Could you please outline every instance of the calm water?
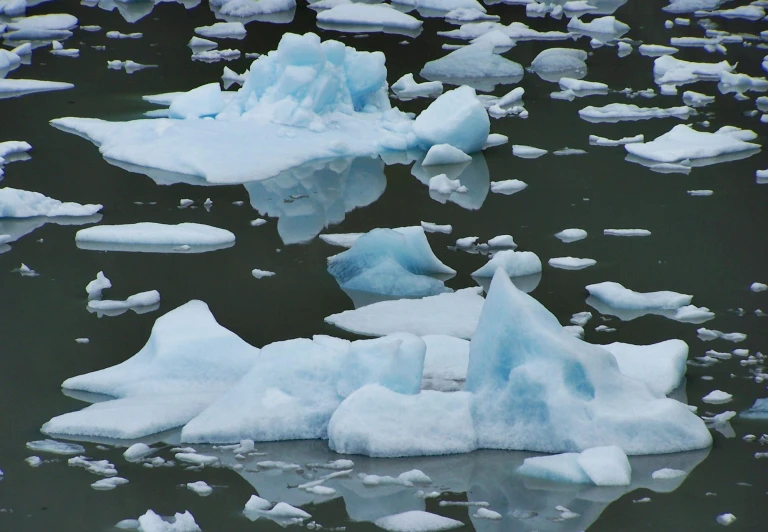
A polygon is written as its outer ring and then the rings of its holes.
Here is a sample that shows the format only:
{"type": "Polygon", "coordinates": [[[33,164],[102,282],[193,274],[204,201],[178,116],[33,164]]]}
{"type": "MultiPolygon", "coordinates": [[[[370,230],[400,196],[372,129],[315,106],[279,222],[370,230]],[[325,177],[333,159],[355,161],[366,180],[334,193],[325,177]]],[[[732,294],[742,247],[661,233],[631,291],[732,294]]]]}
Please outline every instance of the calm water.
{"type": "MultiPolygon", "coordinates": [[[[328,502],[291,488],[313,474],[310,467],[297,473],[239,472],[223,468],[194,472],[176,468],[147,469],[124,461],[121,447],[85,443],[88,457],[109,459],[130,483],[107,493],[92,490],[93,475],[48,455],[38,469],[27,466],[25,442],[42,438],[38,428],[51,417],[86,405],[61,393],[60,384],[67,377],[117,364],[139,351],[157,317],[194,297],[207,302],[218,321],[255,346],[316,333],[352,337],[322,322],[324,317],[354,306],[325,269],[325,260],[338,249],[311,237],[332,222],[331,233],[418,224],[421,220],[453,224],[454,234],[428,237],[437,256],[460,273],[446,284],[457,289],[476,284],[469,276],[486,258],[449,249],[458,236],[512,234],[523,249],[534,251],[543,259],[570,255],[597,259],[597,266],[576,272],[546,267],[533,294],[565,324],[574,312],[585,311],[586,285],[611,279],[639,291],[668,289],[695,295],[694,303],[718,314],[706,327],[749,334],[743,344],[699,341],[694,326],[651,315],[625,322],[609,316],[596,317],[586,326],[586,341],[647,344],[675,337],[687,341],[693,358],[710,349],[767,349],[768,319],[753,315],[756,307],[768,311],[768,295],[749,292],[752,281],[767,282],[768,186],[755,184],[754,170],[768,166],[764,155],[692,170],[691,175],[663,175],[624,161],[624,149],[587,146],[589,133],[614,138],[644,133],[648,140],[666,132],[678,119],[590,125],[575,112],[585,106],[628,101],[618,93],[567,102],[549,99],[556,86],[528,73],[522,81],[529,118],[492,120],[492,129],[516,142],[554,150],[565,147],[587,149],[587,155],[526,160],[512,157],[509,144],[475,157],[471,167],[472,198],[465,207],[435,202],[408,166],[358,159],[343,176],[322,168],[285,194],[271,182],[222,187],[164,184],[106,162],[90,142],[54,129],[47,121],[64,115],[129,120],[152,108],[140,95],[189,89],[219,79],[223,65],[191,62],[186,44],[196,27],[217,21],[206,4],[187,10],[180,4],[162,4],[131,25],[120,14],[67,1],[36,6],[30,14],[65,12],[108,30],[144,32],[143,39],[118,41],[78,30],[65,46],[81,48],[81,58],[56,57],[41,49],[11,77],[74,82],[73,90],[0,100],[0,140],[25,140],[32,144],[31,160],[6,165],[3,185],[37,191],[61,200],[103,204],[103,223],[200,222],[234,231],[236,246],[204,254],[172,255],[87,251],[73,245],[77,226],[0,221],[0,233],[25,234],[0,259],[0,463],[0,531],[100,531],[152,509],[164,516],[189,509],[204,531],[275,530],[281,527],[263,519],[251,524],[240,512],[251,494],[304,507],[320,525],[358,531],[377,529],[370,520],[409,509],[425,509],[466,522],[466,530],[715,530],[715,515],[730,511],[738,517],[734,530],[764,530],[768,525],[768,462],[753,458],[760,444],[741,441],[743,435],[768,433],[768,424],[733,420],[733,433],[715,432],[711,451],[632,459],[634,484],[628,490],[536,484],[513,475],[526,454],[483,451],[462,456],[401,460],[354,458],[357,472],[395,475],[416,467],[433,477],[433,488],[451,492],[426,501],[413,495],[418,488],[365,488],[354,478],[329,482],[341,495],[328,502]],[[160,311],[99,318],[86,310],[85,286],[102,269],[113,282],[109,298],[118,299],[155,288],[163,295],[160,311]],[[485,501],[506,517],[498,522],[473,519],[466,507],[439,506],[439,500],[485,501]],[[511,197],[487,193],[487,181],[514,178],[528,182],[529,188],[511,197]],[[646,228],[654,233],[649,238],[604,238],[603,228],[646,228]],[[159,66],[129,75],[105,67],[114,58],[159,66]],[[689,471],[683,481],[651,482],[649,473],[664,466],[689,471]],[[565,245],[551,235],[567,227],[585,228],[588,239],[565,245]],[[200,479],[215,487],[206,499],[178,485],[200,479]],[[214,201],[213,209],[178,208],[180,198],[214,201]],[[23,261],[41,275],[31,279],[12,272],[23,261]],[[558,523],[557,504],[581,515],[558,523]],[[276,271],[276,277],[255,281],[252,268],[276,271]],[[712,197],[689,197],[690,189],[713,189],[712,197]],[[306,202],[313,216],[295,217],[299,202],[306,202]],[[612,334],[593,331],[602,322],[618,330],[612,334]],[[264,215],[270,223],[253,228],[248,221],[264,215]],[[88,345],[75,344],[76,337],[90,337],[88,345]],[[309,194],[292,202],[290,194],[309,194]]],[[[390,83],[445,53],[435,32],[452,28],[440,19],[425,19],[423,34],[406,46],[402,36],[377,33],[362,36],[317,30],[313,14],[302,1],[290,23],[250,23],[246,39],[220,45],[261,53],[274,49],[283,33],[314,31],[362,49],[386,52],[390,83]]],[[[684,393],[701,413],[746,409],[766,391],[735,358],[708,368],[689,367],[684,393]],[[714,388],[734,394],[732,403],[717,407],[699,401],[714,388]]],[[[613,46],[591,51],[587,80],[605,82],[613,89],[653,87],[652,60],[636,53],[618,60],[613,46]]],[[[664,30],[663,1],[629,0],[615,15],[632,27],[630,38],[666,45],[670,36],[702,35],[697,27],[664,30]]],[[[755,129],[765,143],[765,125],[743,114],[755,105],[718,94],[717,102],[691,121],[711,120],[711,130],[728,125],[755,129]]],[[[257,445],[267,458],[305,465],[336,458],[322,441],[257,445]]],[[[745,73],[760,76],[759,62],[766,50],[729,45],[726,59],[745,73]]],[[[563,30],[565,21],[526,19],[521,6],[491,7],[505,24],[518,19],[540,30],[563,30]]],[[[523,42],[504,55],[526,66],[549,43],[523,42]]],[[[723,30],[758,33],[765,25],[717,20],[723,30]]],[[[723,56],[685,48],[678,58],[718,62],[723,56]]],[[[681,104],[679,95],[630,102],[665,107],[681,104]]],[[[428,100],[397,103],[402,110],[421,111],[428,100]]],[[[717,94],[713,82],[686,86],[689,90],[717,94]]],[[[241,73],[251,61],[242,59],[225,64],[241,73]]],[[[587,39],[573,45],[589,50],[587,39]]],[[[171,458],[170,445],[158,454],[171,458]]]]}

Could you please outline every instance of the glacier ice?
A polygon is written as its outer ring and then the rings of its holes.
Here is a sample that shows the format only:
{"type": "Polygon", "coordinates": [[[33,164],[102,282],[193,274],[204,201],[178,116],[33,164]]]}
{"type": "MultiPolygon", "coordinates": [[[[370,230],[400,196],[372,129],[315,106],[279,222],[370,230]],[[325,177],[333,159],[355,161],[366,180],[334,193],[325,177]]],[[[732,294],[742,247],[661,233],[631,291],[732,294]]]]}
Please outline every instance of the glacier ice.
{"type": "Polygon", "coordinates": [[[614,357],[604,349],[578,340],[564,331],[554,316],[534,299],[518,290],[502,271],[494,276],[470,349],[470,360],[465,389],[473,394],[473,417],[480,447],[548,452],[573,452],[596,446],[617,445],[627,454],[653,454],[697,449],[711,446],[711,436],[701,420],[680,403],[653,392],[645,384],[622,375],[614,357]]]}
{"type": "Polygon", "coordinates": [[[112,367],[68,379],[61,385],[65,389],[108,395],[117,399],[94,404],[79,411],[55,417],[43,426],[43,432],[53,434],[86,435],[130,439],[144,436],[183,425],[241,378],[250,369],[260,351],[217,323],[204,302],[192,300],[157,319],[147,344],[134,356],[122,363],[112,367]]]}
{"type": "Polygon", "coordinates": [[[452,275],[456,272],[439,261],[430,248],[424,230],[421,226],[392,229],[375,229],[357,238],[350,249],[328,259],[328,270],[344,291],[363,292],[390,296],[409,297],[420,297],[434,295],[448,291],[441,280],[434,278],[429,275],[452,275]]]}
{"type": "Polygon", "coordinates": [[[458,391],[463,389],[469,358],[469,341],[448,335],[426,335],[421,338],[426,343],[426,351],[423,370],[421,388],[425,390],[450,391],[458,391]]]}

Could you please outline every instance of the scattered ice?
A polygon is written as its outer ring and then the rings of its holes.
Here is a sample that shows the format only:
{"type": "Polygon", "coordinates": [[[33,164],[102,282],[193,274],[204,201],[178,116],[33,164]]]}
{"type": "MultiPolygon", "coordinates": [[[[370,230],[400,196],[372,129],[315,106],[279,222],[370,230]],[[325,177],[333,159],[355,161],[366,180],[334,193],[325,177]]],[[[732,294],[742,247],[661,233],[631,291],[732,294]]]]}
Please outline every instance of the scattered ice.
{"type": "Polygon", "coordinates": [[[633,143],[644,142],[644,134],[639,134],[632,137],[624,137],[620,139],[614,140],[602,137],[595,135],[589,135],[589,141],[590,145],[605,146],[616,146],[628,144],[633,143]]]}
{"type": "Polygon", "coordinates": [[[644,44],[639,46],[639,51],[642,55],[652,57],[657,57],[665,55],[669,55],[677,53],[679,49],[674,47],[659,45],[654,45],[644,44]]]}
{"type": "Polygon", "coordinates": [[[155,450],[150,447],[146,444],[142,443],[137,443],[132,445],[124,451],[123,455],[126,460],[130,462],[134,462],[138,461],[147,456],[155,451],[155,450]]]}
{"type": "Polygon", "coordinates": [[[581,240],[587,237],[587,231],[580,229],[573,228],[569,229],[566,229],[555,234],[554,236],[563,242],[569,243],[581,240]]]}
{"type": "Polygon", "coordinates": [[[301,524],[304,520],[312,518],[310,514],[285,502],[279,502],[270,509],[266,510],[272,505],[269,502],[254,495],[246,504],[243,513],[247,518],[254,521],[261,517],[265,517],[285,526],[292,524],[301,524]]]}
{"type": "Polygon", "coordinates": [[[55,440],[47,439],[28,442],[26,444],[27,449],[38,452],[45,452],[53,454],[66,456],[71,455],[78,455],[85,452],[85,448],[79,444],[60,442],[55,440]]]}
{"type": "Polygon", "coordinates": [[[117,475],[117,470],[115,469],[113,464],[106,460],[93,460],[83,456],[76,456],[68,460],[68,465],[75,467],[83,467],[90,473],[110,477],[117,475]]]}
{"type": "Polygon", "coordinates": [[[30,456],[25,459],[25,462],[32,467],[39,467],[43,462],[41,458],[37,456],[30,456]]]}
{"type": "Polygon", "coordinates": [[[270,277],[275,275],[275,273],[270,271],[263,270],[257,269],[253,269],[251,273],[257,279],[261,279],[266,277],[270,277]]]}
{"type": "Polygon", "coordinates": [[[84,205],[70,202],[64,203],[38,193],[8,187],[0,188],[0,218],[29,218],[41,216],[46,217],[56,217],[60,216],[81,217],[93,215],[102,209],[102,205],[84,205]]]}
{"type": "Polygon", "coordinates": [[[138,309],[142,307],[151,307],[159,305],[160,301],[160,295],[158,291],[153,290],[134,294],[123,301],[115,300],[105,300],[93,299],[88,302],[87,307],[89,311],[109,313],[117,311],[123,311],[131,309],[138,309]]]}
{"type": "Polygon", "coordinates": [[[214,50],[202,51],[192,54],[191,59],[194,61],[199,61],[209,63],[223,61],[231,61],[240,58],[241,54],[240,50],[230,49],[226,49],[222,50],[214,50]]]}
{"type": "Polygon", "coordinates": [[[523,190],[528,186],[525,182],[515,179],[500,181],[492,181],[490,185],[491,192],[507,195],[511,195],[523,190]]]}
{"type": "Polygon", "coordinates": [[[675,469],[667,468],[663,468],[653,472],[651,476],[656,480],[667,480],[674,479],[682,477],[686,475],[685,471],[675,469]]]}
{"type": "Polygon", "coordinates": [[[603,232],[604,235],[612,236],[631,237],[650,236],[651,234],[650,230],[640,229],[605,229],[603,232]]]}
{"type": "Polygon", "coordinates": [[[553,258],[549,259],[548,264],[555,268],[569,270],[580,270],[594,265],[598,262],[595,259],[567,257],[560,257],[558,258],[553,258]]]}
{"type": "Polygon", "coordinates": [[[746,339],[747,335],[743,333],[733,332],[735,333],[726,333],[716,330],[712,330],[704,328],[701,328],[697,330],[698,337],[704,341],[708,341],[720,338],[729,341],[736,343],[740,342],[746,339]]]}
{"type": "Polygon", "coordinates": [[[186,487],[190,490],[203,497],[210,495],[214,490],[206,482],[202,481],[197,481],[195,482],[186,483],[186,487]]]}
{"type": "Polygon", "coordinates": [[[521,145],[512,145],[512,154],[517,157],[530,159],[534,159],[546,154],[547,150],[542,149],[529,146],[521,145]]]}
{"type": "Polygon", "coordinates": [[[149,68],[154,68],[158,65],[146,65],[135,62],[131,60],[121,61],[119,60],[107,61],[108,69],[116,70],[120,70],[124,69],[126,73],[131,74],[137,71],[149,68]]]}
{"type": "Polygon", "coordinates": [[[446,530],[450,530],[465,526],[462,522],[435,514],[423,511],[414,510],[379,518],[375,521],[375,525],[389,532],[433,532],[446,530]]]}
{"type": "MultiPolygon", "coordinates": [[[[447,224],[443,225],[437,224],[430,222],[421,221],[421,225],[425,232],[433,233],[437,233],[450,234],[453,229],[451,225],[447,224]]],[[[321,235],[321,239],[324,236],[329,236],[327,235],[321,235]]]]}
{"type": "Polygon", "coordinates": [[[177,513],[171,518],[167,520],[162,518],[152,510],[149,510],[138,519],[140,532],[201,532],[201,530],[195,521],[193,516],[187,510],[183,513],[177,513]]]}

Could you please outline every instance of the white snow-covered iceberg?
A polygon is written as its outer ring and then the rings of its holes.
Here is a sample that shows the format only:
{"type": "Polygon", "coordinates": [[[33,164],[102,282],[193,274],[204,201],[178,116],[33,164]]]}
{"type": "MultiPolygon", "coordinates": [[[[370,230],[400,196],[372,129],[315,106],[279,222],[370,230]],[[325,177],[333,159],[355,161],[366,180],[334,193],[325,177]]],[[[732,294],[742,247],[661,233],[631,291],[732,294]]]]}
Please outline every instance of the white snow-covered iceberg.
{"type": "Polygon", "coordinates": [[[330,337],[318,337],[277,342],[264,347],[252,368],[237,385],[183,428],[181,436],[182,441],[191,443],[198,442],[231,443],[246,439],[261,441],[326,438],[328,423],[332,415],[344,398],[366,384],[379,384],[399,393],[416,394],[420,388],[426,346],[422,339],[410,334],[397,334],[383,338],[352,342],[330,337]]]}
{"type": "Polygon", "coordinates": [[[77,246],[82,249],[109,251],[166,252],[178,251],[185,252],[200,252],[226,248],[234,245],[235,235],[229,231],[203,224],[187,223],[171,225],[148,222],[120,225],[100,225],[78,231],[75,238],[77,246]]]}
{"type": "Polygon", "coordinates": [[[643,383],[621,375],[615,358],[606,350],[579,340],[565,332],[555,317],[534,299],[518,290],[503,272],[495,275],[475,333],[472,339],[466,390],[473,393],[473,416],[479,447],[488,448],[528,450],[553,453],[581,451],[590,447],[617,445],[627,454],[650,454],[674,452],[703,448],[711,445],[711,437],[703,422],[684,405],[651,390],[643,383]]]}
{"type": "Polygon", "coordinates": [[[43,432],[49,434],[127,439],[133,439],[182,426],[229,389],[249,371],[259,355],[260,351],[217,323],[204,302],[192,300],[157,319],[147,344],[135,355],[121,364],[68,379],[61,385],[64,389],[105,395],[115,399],[96,403],[82,410],[54,417],[41,428],[43,432]]]}
{"type": "Polygon", "coordinates": [[[350,249],[328,258],[328,270],[344,291],[363,292],[389,296],[408,297],[421,297],[434,295],[451,290],[444,286],[442,281],[429,275],[452,275],[457,272],[442,263],[431,250],[424,231],[421,226],[394,229],[375,229],[359,237],[350,249]]]}
{"type": "Polygon", "coordinates": [[[116,122],[84,118],[62,118],[51,121],[55,127],[84,136],[95,143],[104,157],[117,163],[200,177],[210,183],[228,184],[262,180],[311,161],[374,155],[419,147],[429,149],[423,132],[414,134],[412,117],[390,106],[386,77],[385,56],[380,52],[360,52],[337,41],[322,41],[313,32],[302,35],[285,33],[276,49],[254,60],[242,88],[235,92],[223,92],[217,84],[205,85],[170,98],[170,116],[186,118],[163,118],[116,122]]]}

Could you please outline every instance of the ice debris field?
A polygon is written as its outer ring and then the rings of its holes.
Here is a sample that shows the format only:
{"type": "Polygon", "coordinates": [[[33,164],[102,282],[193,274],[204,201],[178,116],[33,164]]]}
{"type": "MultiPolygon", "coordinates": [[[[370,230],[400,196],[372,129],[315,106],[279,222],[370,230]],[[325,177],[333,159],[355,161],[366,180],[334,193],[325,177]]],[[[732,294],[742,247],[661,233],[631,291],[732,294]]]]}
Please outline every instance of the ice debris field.
{"type": "MultiPolygon", "coordinates": [[[[234,470],[256,488],[237,517],[328,530],[312,518],[316,505],[343,496],[349,518],[392,532],[425,532],[461,528],[469,521],[478,530],[513,530],[521,522],[549,531],[553,522],[585,531],[609,503],[638,488],[672,493],[712,449],[717,437],[736,437],[733,422],[745,444],[768,445],[765,357],[750,335],[735,329],[734,315],[764,318],[766,284],[755,278],[742,284],[749,309],[724,307],[669,288],[662,275],[639,276],[635,286],[616,265],[629,248],[666,238],[644,220],[616,214],[615,225],[548,228],[547,243],[535,242],[526,224],[493,237],[466,223],[451,224],[495,201],[510,211],[547,186],[534,176],[517,179],[517,162],[548,167],[598,153],[621,154],[611,172],[644,171],[650,182],[742,160],[747,178],[763,194],[768,179],[761,151],[768,122],[768,1],[670,0],[652,18],[665,38],[647,43],[631,9],[646,9],[639,0],[393,0],[391,3],[318,0],[210,0],[173,6],[181,14],[210,7],[209,24],[189,27],[187,69],[219,63],[219,75],[200,84],[148,83],[115,110],[81,115],[52,93],[73,95],[90,82],[59,66],[99,53],[102,74],[139,78],[164,72],[162,52],[156,64],[140,51],[153,38],[143,32],[158,1],[83,1],[78,11],[103,14],[109,29],[67,13],[67,3],[0,0],[0,100],[48,98],[60,103],[46,127],[69,143],[160,186],[229,187],[247,193],[249,201],[235,200],[230,207],[255,210],[246,230],[275,230],[281,246],[322,250],[323,272],[345,296],[346,308],[315,319],[313,334],[254,345],[217,321],[213,308],[196,296],[168,302],[151,269],[140,289],[128,291],[106,266],[86,285],[81,308],[107,326],[148,313],[153,322],[144,346],[119,363],[68,377],[60,386],[67,397],[91,403],[36,420],[44,439],[27,441],[25,465],[34,469],[65,463],[97,477],[93,491],[129,490],[134,467],[174,467],[196,474],[178,487],[195,497],[214,497],[223,490],[204,474],[213,467],[234,470]],[[346,214],[371,206],[387,193],[386,167],[407,165],[430,203],[429,218],[406,225],[369,222],[357,232],[341,232],[346,214]],[[589,280],[576,291],[585,301],[568,320],[539,287],[544,276],[589,280]],[[524,128],[535,128],[542,103],[569,114],[590,132],[557,131],[538,147],[524,128]],[[708,389],[689,404],[686,390],[689,369],[706,371],[729,363],[730,381],[702,373],[708,389]],[[633,60],[652,86],[621,87],[604,70],[633,60]],[[613,341],[620,328],[658,320],[659,331],[634,333],[643,343],[613,341]],[[267,24],[284,26],[270,51],[252,37],[267,24]],[[747,407],[736,378],[761,387],[747,407]],[[51,80],[24,78],[24,70],[51,65],[51,80]],[[435,508],[461,507],[469,511],[463,521],[435,513],[435,508]],[[392,40],[385,52],[366,45],[371,34],[392,40]],[[119,448],[122,464],[88,455],[119,448]],[[613,257],[592,246],[597,239],[616,245],[613,257]],[[438,44],[414,54],[421,66],[405,60],[421,43],[438,44]],[[716,106],[749,105],[731,117],[716,106]],[[315,26],[293,23],[298,12],[315,26]]],[[[0,128],[0,256],[13,257],[8,283],[31,283],[55,277],[24,245],[30,233],[50,222],[72,237],[67,246],[100,265],[117,256],[166,265],[224,262],[244,231],[223,219],[199,224],[195,215],[221,206],[182,195],[173,212],[181,221],[112,205],[109,186],[88,193],[104,194],[103,203],[75,203],[80,188],[52,187],[56,198],[31,189],[43,181],[16,179],[16,162],[52,155],[0,128]]],[[[150,509],[112,524],[119,530],[192,532],[203,530],[187,509],[167,516],[150,509]]],[[[261,287],[288,276],[262,253],[245,273],[261,287]]],[[[706,182],[684,192],[694,202],[729,193],[706,182]]],[[[724,507],[707,519],[720,527],[739,522],[724,507]]],[[[19,480],[1,455],[0,489],[19,480]]]]}

